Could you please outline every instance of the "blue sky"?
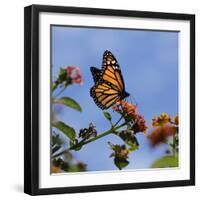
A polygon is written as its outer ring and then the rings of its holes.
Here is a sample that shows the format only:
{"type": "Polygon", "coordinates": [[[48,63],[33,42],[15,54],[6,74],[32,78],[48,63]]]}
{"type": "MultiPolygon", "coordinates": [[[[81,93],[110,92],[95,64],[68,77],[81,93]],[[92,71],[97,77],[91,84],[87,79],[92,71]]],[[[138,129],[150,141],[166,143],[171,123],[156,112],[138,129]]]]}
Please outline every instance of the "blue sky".
{"type": "MultiPolygon", "coordinates": [[[[178,113],[178,32],[172,32],[150,31],[138,30],[106,29],[67,27],[52,26],[52,75],[54,79],[59,71],[59,67],[64,67],[70,65],[80,67],[83,78],[83,85],[74,85],[68,88],[62,95],[69,96],[75,99],[81,106],[84,112],[80,113],[69,108],[63,107],[62,111],[57,117],[73,127],[78,133],[81,128],[87,127],[90,122],[96,125],[98,133],[105,131],[109,128],[109,123],[105,120],[102,110],[97,107],[90,96],[89,92],[94,83],[90,71],[91,66],[101,67],[102,63],[102,55],[105,50],[111,51],[117,59],[121,69],[125,82],[127,92],[131,94],[132,98],[136,100],[138,107],[138,111],[142,114],[149,125],[153,116],[166,112],[173,116],[178,113]]],[[[112,159],[108,157],[112,152],[107,143],[109,141],[113,143],[122,144],[123,142],[115,136],[109,135],[101,139],[87,145],[80,151],[74,154],[75,158],[80,160],[88,164],[88,170],[112,170],[117,169],[114,165],[112,159]]],[[[130,154],[129,165],[126,169],[142,169],[147,168],[158,158],[162,157],[166,149],[165,145],[152,149],[144,135],[139,133],[137,135],[140,145],[140,149],[130,154]]],[[[113,113],[114,119],[119,117],[117,113],[113,113]]]]}

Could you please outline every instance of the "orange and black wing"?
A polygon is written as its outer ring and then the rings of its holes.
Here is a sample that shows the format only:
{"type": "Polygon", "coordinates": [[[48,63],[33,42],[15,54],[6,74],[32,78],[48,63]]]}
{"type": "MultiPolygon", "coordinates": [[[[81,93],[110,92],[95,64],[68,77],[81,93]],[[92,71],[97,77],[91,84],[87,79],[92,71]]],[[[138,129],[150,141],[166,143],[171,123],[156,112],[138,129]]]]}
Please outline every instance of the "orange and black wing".
{"type": "Polygon", "coordinates": [[[98,106],[102,109],[107,109],[113,105],[118,101],[124,98],[129,95],[129,94],[125,92],[124,80],[123,79],[119,65],[116,59],[111,52],[107,51],[105,51],[103,57],[103,59],[102,70],[99,69],[91,66],[91,70],[95,84],[90,90],[90,94],[93,98],[97,106],[98,106]]]}
{"type": "Polygon", "coordinates": [[[100,75],[101,77],[101,70],[95,67],[91,67],[90,69],[93,77],[93,79],[95,83],[101,79],[100,75]]]}
{"type": "Polygon", "coordinates": [[[113,54],[109,51],[105,51],[103,56],[102,71],[102,80],[109,82],[121,93],[123,93],[125,89],[124,82],[121,72],[120,67],[116,59],[113,54]]]}
{"type": "Polygon", "coordinates": [[[111,84],[109,82],[100,80],[91,88],[90,93],[94,100],[94,101],[98,107],[100,107],[102,110],[107,109],[113,105],[118,101],[120,100],[120,97],[118,92],[115,87],[111,84]]]}

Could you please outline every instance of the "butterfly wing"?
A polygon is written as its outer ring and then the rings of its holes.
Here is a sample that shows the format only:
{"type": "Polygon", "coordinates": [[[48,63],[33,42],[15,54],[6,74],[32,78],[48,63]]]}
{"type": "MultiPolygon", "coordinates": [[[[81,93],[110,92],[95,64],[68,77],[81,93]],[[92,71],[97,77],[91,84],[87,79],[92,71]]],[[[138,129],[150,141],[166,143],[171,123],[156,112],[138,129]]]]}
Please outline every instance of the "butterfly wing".
{"type": "Polygon", "coordinates": [[[123,77],[122,76],[120,67],[116,59],[113,54],[109,51],[105,51],[103,56],[102,73],[102,79],[106,81],[111,83],[121,94],[124,93],[125,89],[123,77]]]}
{"type": "Polygon", "coordinates": [[[95,67],[91,67],[90,69],[93,77],[93,79],[95,83],[100,79],[101,71],[101,70],[95,67]]]}
{"type": "Polygon", "coordinates": [[[91,70],[95,84],[90,90],[90,94],[93,98],[97,106],[99,106],[102,110],[107,109],[113,105],[118,101],[124,98],[129,95],[129,94],[125,92],[124,82],[119,65],[116,59],[113,54],[109,51],[105,51],[103,57],[102,71],[94,67],[91,67],[91,70]]]}
{"type": "Polygon", "coordinates": [[[109,82],[100,80],[92,87],[90,91],[90,95],[93,97],[94,101],[98,107],[100,107],[102,110],[107,109],[120,100],[120,97],[118,92],[109,82]]]}

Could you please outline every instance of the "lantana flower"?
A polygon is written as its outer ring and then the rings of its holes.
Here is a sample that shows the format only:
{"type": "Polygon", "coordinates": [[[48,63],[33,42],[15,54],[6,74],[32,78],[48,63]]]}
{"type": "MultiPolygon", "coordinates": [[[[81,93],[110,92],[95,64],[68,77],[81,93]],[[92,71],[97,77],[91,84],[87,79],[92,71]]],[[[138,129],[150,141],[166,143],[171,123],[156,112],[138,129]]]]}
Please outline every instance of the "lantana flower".
{"type": "Polygon", "coordinates": [[[178,115],[176,116],[172,119],[171,118],[167,113],[162,113],[161,115],[152,119],[152,125],[153,129],[151,133],[148,136],[149,139],[153,147],[154,146],[159,145],[159,144],[164,143],[167,141],[168,137],[173,136],[177,133],[178,127],[178,115]]]}
{"type": "Polygon", "coordinates": [[[164,143],[166,142],[167,138],[176,134],[176,128],[174,126],[167,124],[169,125],[165,125],[158,127],[155,128],[148,137],[153,147],[154,146],[159,145],[159,144],[164,143]]]}
{"type": "Polygon", "coordinates": [[[109,142],[109,144],[114,152],[110,155],[110,157],[114,157],[113,156],[118,158],[119,159],[127,159],[128,157],[129,151],[126,147],[125,145],[115,145],[109,142]]]}
{"type": "Polygon", "coordinates": [[[134,119],[136,114],[137,106],[129,103],[124,100],[120,100],[122,101],[118,101],[112,108],[114,111],[118,112],[122,112],[127,115],[133,118],[134,119]]]}
{"type": "Polygon", "coordinates": [[[82,78],[81,74],[80,69],[81,68],[73,66],[69,66],[65,68],[67,72],[67,76],[71,78],[73,83],[82,84],[83,81],[82,78]]]}
{"type": "Polygon", "coordinates": [[[164,125],[170,122],[171,120],[170,116],[166,113],[164,111],[160,116],[156,117],[155,116],[152,120],[152,126],[155,127],[164,125]]]}
{"type": "Polygon", "coordinates": [[[96,130],[94,125],[91,123],[90,123],[88,128],[86,128],[80,129],[79,136],[79,138],[86,139],[88,139],[92,137],[96,137],[97,135],[97,130],[96,130]]]}
{"type": "Polygon", "coordinates": [[[54,166],[53,164],[52,168],[51,172],[52,170],[52,173],[61,173],[62,171],[60,167],[58,166],[54,166]]]}
{"type": "Polygon", "coordinates": [[[134,133],[141,132],[145,132],[147,129],[146,122],[143,116],[138,113],[137,110],[137,106],[127,102],[125,100],[121,100],[114,105],[112,109],[117,112],[121,114],[127,121],[131,122],[132,126],[132,128],[134,131],[134,133]]]}
{"type": "Polygon", "coordinates": [[[127,159],[129,158],[129,154],[130,152],[128,148],[124,145],[113,144],[110,142],[108,142],[108,143],[113,151],[113,152],[110,156],[110,157],[114,157],[114,162],[115,164],[120,170],[125,167],[129,164],[129,161],[127,159]]]}
{"type": "Polygon", "coordinates": [[[176,125],[178,126],[179,124],[179,118],[177,114],[173,119],[172,122],[176,125]]]}
{"type": "Polygon", "coordinates": [[[143,116],[139,114],[137,114],[135,118],[135,124],[133,126],[135,132],[142,132],[146,133],[147,128],[148,128],[146,124],[146,122],[143,116]]]}

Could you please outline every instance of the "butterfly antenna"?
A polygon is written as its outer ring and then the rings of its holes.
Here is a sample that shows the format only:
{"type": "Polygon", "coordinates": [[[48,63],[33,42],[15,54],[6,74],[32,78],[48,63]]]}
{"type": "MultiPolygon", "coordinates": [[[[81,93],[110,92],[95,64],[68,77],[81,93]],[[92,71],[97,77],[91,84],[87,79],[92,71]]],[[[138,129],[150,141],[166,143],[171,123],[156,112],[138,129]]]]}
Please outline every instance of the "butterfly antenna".
{"type": "Polygon", "coordinates": [[[134,101],[134,103],[137,107],[138,105],[138,104],[135,98],[133,97],[131,96],[133,95],[130,95],[130,100],[132,105],[134,101]],[[132,97],[133,98],[133,102],[132,99],[132,97]]]}

